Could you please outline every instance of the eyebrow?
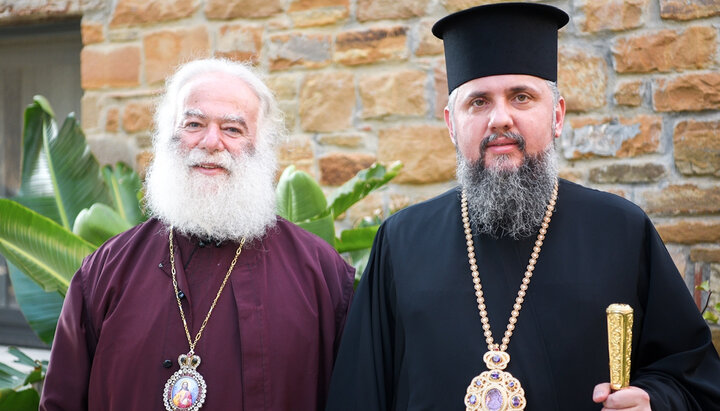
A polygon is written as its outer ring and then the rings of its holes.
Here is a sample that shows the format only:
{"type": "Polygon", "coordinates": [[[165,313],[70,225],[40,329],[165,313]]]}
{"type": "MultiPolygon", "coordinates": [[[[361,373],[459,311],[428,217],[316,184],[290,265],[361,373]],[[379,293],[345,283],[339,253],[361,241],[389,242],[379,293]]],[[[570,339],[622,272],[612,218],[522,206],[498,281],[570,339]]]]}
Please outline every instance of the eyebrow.
{"type": "MultiPolygon", "coordinates": [[[[525,85],[521,85],[519,86],[515,86],[508,89],[509,94],[515,94],[523,92],[528,92],[534,94],[538,94],[538,90],[533,87],[525,85]]],[[[488,96],[490,92],[482,91],[472,91],[465,97],[465,101],[471,100],[477,98],[483,98],[488,96]]]]}
{"type": "Polygon", "coordinates": [[[223,122],[231,122],[238,123],[245,128],[247,128],[247,123],[245,119],[240,115],[227,114],[222,117],[223,122]]]}
{"type": "Polygon", "coordinates": [[[190,110],[186,110],[183,114],[183,118],[193,117],[202,118],[200,119],[205,119],[208,117],[201,110],[195,109],[188,109],[190,110]]]}
{"type": "MultiPolygon", "coordinates": [[[[239,115],[231,114],[226,114],[221,117],[223,122],[232,122],[240,124],[243,127],[247,129],[248,128],[247,123],[243,116],[239,115]]],[[[206,120],[210,117],[198,109],[188,109],[183,114],[183,118],[194,117],[206,120]]]]}

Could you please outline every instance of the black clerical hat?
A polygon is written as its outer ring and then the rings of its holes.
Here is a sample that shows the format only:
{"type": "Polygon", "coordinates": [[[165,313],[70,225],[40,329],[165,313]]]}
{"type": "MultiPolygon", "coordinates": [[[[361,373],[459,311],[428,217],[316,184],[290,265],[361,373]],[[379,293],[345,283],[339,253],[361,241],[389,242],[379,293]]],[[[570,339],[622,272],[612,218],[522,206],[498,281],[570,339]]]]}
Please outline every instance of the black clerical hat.
{"type": "Polygon", "coordinates": [[[443,40],[444,44],[449,91],[470,80],[487,76],[505,74],[527,74],[553,81],[557,81],[557,30],[567,24],[569,17],[565,12],[555,7],[536,3],[499,3],[474,7],[451,14],[436,22],[432,29],[434,35],[443,40]]]}

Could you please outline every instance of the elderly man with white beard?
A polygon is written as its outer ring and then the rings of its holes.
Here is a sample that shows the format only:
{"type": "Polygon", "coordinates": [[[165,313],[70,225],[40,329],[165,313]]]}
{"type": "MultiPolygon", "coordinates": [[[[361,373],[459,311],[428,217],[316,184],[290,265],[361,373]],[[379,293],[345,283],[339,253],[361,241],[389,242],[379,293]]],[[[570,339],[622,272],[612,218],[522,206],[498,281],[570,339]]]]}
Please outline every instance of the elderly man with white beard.
{"type": "Polygon", "coordinates": [[[146,201],[151,219],[113,238],[85,259],[70,285],[55,336],[39,410],[219,410],[315,410],[324,408],[330,374],[353,290],[353,270],[326,242],[275,215],[274,181],[276,170],[273,143],[283,136],[282,117],[270,91],[246,65],[216,58],[185,63],[169,80],[155,116],[154,157],[146,179],[146,201]]]}
{"type": "Polygon", "coordinates": [[[537,3],[499,3],[462,10],[436,22],[432,33],[443,39],[450,95],[444,118],[457,151],[458,188],[390,216],[379,229],[371,255],[353,302],[332,379],[327,411],[399,410],[540,411],[628,410],[639,411],[720,410],[720,364],[709,330],[650,220],[640,208],[625,199],[559,179],[554,140],[562,134],[566,103],[557,91],[557,35],[570,17],[560,9],[537,3]],[[635,311],[629,386],[613,392],[609,383],[608,333],[606,308],[615,302],[630,305],[635,311]]]}

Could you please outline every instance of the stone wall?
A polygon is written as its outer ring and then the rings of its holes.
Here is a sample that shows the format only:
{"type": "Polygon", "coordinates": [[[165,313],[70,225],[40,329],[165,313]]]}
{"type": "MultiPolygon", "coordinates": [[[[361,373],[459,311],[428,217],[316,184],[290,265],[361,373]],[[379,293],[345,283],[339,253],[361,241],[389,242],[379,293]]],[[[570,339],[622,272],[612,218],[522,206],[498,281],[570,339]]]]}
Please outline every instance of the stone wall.
{"type": "MultiPolygon", "coordinates": [[[[378,211],[385,213],[441,192],[453,185],[454,152],[441,117],[447,95],[441,42],[431,36],[429,28],[440,16],[469,6],[497,2],[475,0],[0,0],[0,24],[23,24],[30,21],[82,16],[82,85],[86,92],[82,104],[82,123],[99,158],[104,162],[127,161],[142,172],[148,162],[153,104],[165,76],[179,63],[195,57],[214,55],[253,61],[266,75],[281,104],[291,136],[277,151],[283,165],[292,164],[311,173],[330,189],[373,162],[403,161],[405,168],[387,189],[371,196],[347,215],[347,223],[378,211]]],[[[565,178],[624,196],[649,212],[689,287],[712,276],[715,289],[720,289],[720,46],[720,0],[544,0],[569,12],[572,21],[560,34],[559,86],[567,101],[567,122],[559,145],[565,178]]]]}

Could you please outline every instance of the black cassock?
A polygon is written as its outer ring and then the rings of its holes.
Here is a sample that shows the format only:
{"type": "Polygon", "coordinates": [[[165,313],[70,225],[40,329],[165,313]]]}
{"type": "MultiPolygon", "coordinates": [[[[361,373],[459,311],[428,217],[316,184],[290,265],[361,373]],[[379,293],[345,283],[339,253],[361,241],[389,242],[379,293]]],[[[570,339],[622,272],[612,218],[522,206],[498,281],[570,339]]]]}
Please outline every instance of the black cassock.
{"type": "MultiPolygon", "coordinates": [[[[720,410],[720,360],[712,344],[710,331],[699,313],[684,282],[648,217],[640,208],[622,198],[561,180],[557,205],[508,349],[511,359],[507,370],[523,384],[529,411],[574,410],[599,410],[602,406],[591,401],[594,385],[609,381],[606,309],[612,302],[632,305],[634,316],[631,384],[649,392],[653,411],[720,410]]],[[[464,396],[471,379],[487,369],[481,358],[487,349],[473,288],[460,212],[459,188],[390,216],[378,232],[368,265],[354,298],[333,375],[327,410],[464,410],[464,396]]],[[[536,237],[516,241],[475,235],[475,250],[493,337],[500,343],[536,237]]]]}

